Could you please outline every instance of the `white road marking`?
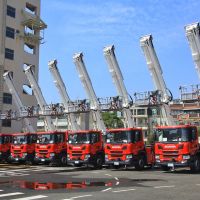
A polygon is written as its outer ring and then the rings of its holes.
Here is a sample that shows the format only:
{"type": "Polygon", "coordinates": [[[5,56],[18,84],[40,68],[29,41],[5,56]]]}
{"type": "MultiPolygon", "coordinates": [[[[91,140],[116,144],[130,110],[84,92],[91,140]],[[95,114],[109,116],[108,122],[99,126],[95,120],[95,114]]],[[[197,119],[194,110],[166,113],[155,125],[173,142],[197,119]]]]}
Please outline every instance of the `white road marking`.
{"type": "Polygon", "coordinates": [[[18,192],[14,192],[16,193],[12,193],[0,194],[0,199],[2,197],[13,196],[23,194],[25,193],[18,192]]]}
{"type": "Polygon", "coordinates": [[[82,196],[72,197],[68,199],[62,199],[65,200],[71,200],[81,198],[94,196],[92,195],[84,195],[82,196]]]}
{"type": "Polygon", "coordinates": [[[3,190],[0,190],[1,193],[3,190]]]}
{"type": "Polygon", "coordinates": [[[36,195],[38,196],[31,196],[22,198],[12,199],[10,200],[32,200],[37,199],[46,198],[49,196],[40,195],[36,195]]]}
{"type": "Polygon", "coordinates": [[[200,184],[197,184],[195,185],[200,186],[200,184]]]}
{"type": "Polygon", "coordinates": [[[132,188],[132,189],[123,190],[119,190],[113,191],[111,191],[115,193],[124,192],[132,191],[136,190],[132,188]]]}
{"type": "Polygon", "coordinates": [[[118,182],[117,180],[116,185],[119,185],[119,181],[118,182]]]}
{"type": "Polygon", "coordinates": [[[107,174],[104,175],[112,177],[111,176],[113,175],[107,174]]]}
{"type": "Polygon", "coordinates": [[[167,186],[157,186],[153,187],[156,189],[165,188],[171,188],[176,187],[174,185],[171,185],[167,186]]]}
{"type": "Polygon", "coordinates": [[[115,179],[115,180],[119,180],[116,176],[115,179]]]}
{"type": "Polygon", "coordinates": [[[100,192],[105,192],[112,189],[113,188],[108,188],[103,190],[100,192]]]}

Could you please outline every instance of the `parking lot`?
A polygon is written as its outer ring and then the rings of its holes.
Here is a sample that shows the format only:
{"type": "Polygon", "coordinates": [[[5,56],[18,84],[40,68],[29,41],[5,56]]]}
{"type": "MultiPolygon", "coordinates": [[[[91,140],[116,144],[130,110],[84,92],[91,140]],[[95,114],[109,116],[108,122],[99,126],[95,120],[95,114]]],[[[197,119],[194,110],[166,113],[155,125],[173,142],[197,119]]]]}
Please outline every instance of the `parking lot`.
{"type": "Polygon", "coordinates": [[[43,199],[61,200],[68,199],[138,199],[162,199],[191,200],[199,198],[200,180],[200,174],[191,174],[188,169],[180,169],[173,172],[165,172],[158,169],[146,169],[143,171],[137,171],[134,169],[108,169],[104,168],[101,170],[96,170],[84,168],[63,167],[33,166],[0,164],[0,199],[14,199],[18,200],[43,199]]]}

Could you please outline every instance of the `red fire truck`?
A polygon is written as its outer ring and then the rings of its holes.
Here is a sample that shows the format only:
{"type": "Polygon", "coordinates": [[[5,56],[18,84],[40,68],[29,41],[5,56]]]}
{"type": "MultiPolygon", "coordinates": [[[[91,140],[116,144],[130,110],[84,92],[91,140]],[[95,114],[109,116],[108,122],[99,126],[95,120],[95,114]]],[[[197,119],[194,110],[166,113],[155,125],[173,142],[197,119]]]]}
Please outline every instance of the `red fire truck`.
{"type": "Polygon", "coordinates": [[[0,132],[0,161],[8,161],[8,159],[10,155],[10,150],[12,138],[12,135],[10,134],[1,134],[0,132]]]}
{"type": "Polygon", "coordinates": [[[37,139],[37,135],[34,133],[16,133],[12,134],[13,137],[10,151],[11,153],[9,159],[12,162],[22,162],[31,163],[34,161],[35,151],[35,144],[37,139]]]}
{"type": "Polygon", "coordinates": [[[57,164],[66,165],[67,161],[67,132],[55,131],[52,131],[48,132],[41,132],[37,133],[38,139],[37,137],[37,142],[35,151],[36,151],[35,159],[34,159],[36,163],[49,163],[50,165],[57,164]]]}
{"type": "Polygon", "coordinates": [[[170,168],[181,167],[190,167],[191,171],[196,172],[200,170],[200,146],[198,140],[198,136],[197,127],[189,125],[181,125],[177,126],[165,126],[157,127],[155,130],[155,154],[156,164],[160,166],[165,170],[169,170],[170,168]]]}
{"type": "Polygon", "coordinates": [[[154,152],[153,147],[149,146],[145,146],[144,140],[143,137],[142,129],[138,128],[122,128],[120,129],[112,129],[108,130],[106,135],[105,154],[105,164],[111,166],[117,167],[124,166],[134,166],[138,170],[142,170],[145,166],[149,166],[154,165],[155,160],[154,157],[154,152]]]}
{"type": "Polygon", "coordinates": [[[68,152],[67,156],[68,160],[68,164],[71,164],[75,166],[87,165],[87,166],[91,165],[95,167],[96,168],[101,168],[104,161],[104,155],[103,142],[102,133],[101,131],[91,130],[83,131],[73,131],[69,132],[68,139],[68,152]]]}

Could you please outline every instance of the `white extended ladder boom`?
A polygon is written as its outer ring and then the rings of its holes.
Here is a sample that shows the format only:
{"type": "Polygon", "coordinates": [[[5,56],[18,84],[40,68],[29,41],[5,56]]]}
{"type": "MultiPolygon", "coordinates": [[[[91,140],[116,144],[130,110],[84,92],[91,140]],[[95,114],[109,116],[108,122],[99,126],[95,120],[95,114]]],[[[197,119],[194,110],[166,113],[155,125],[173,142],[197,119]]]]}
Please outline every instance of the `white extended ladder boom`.
{"type": "Polygon", "coordinates": [[[186,36],[188,40],[190,48],[191,48],[192,54],[193,59],[195,63],[195,68],[196,68],[199,79],[200,79],[200,27],[199,23],[191,23],[193,24],[186,25],[185,28],[186,36]]]}
{"type": "Polygon", "coordinates": [[[133,127],[135,126],[129,106],[129,96],[124,83],[122,73],[118,64],[114,51],[114,45],[112,45],[107,47],[106,47],[103,49],[104,55],[106,59],[109,69],[110,72],[112,76],[113,81],[115,85],[119,95],[120,96],[122,97],[123,110],[123,114],[125,119],[125,126],[128,127],[133,127]]]}
{"type": "MultiPolygon", "coordinates": [[[[57,88],[61,98],[63,104],[66,111],[69,112],[69,106],[71,106],[71,101],[69,96],[66,90],[66,88],[61,76],[58,68],[57,67],[57,61],[55,60],[48,62],[49,69],[53,77],[54,81],[55,84],[57,88]]],[[[79,130],[80,128],[78,124],[74,113],[70,113],[67,115],[68,119],[68,124],[70,125],[70,129],[73,130],[79,130]]]]}
{"type": "MultiPolygon", "coordinates": [[[[24,71],[31,85],[31,87],[33,91],[39,105],[41,110],[42,110],[42,113],[45,114],[45,107],[47,104],[44,98],[40,87],[39,86],[38,82],[36,81],[34,73],[32,69],[32,66],[28,66],[24,71]]],[[[50,116],[46,116],[44,117],[45,121],[45,130],[51,131],[56,129],[55,128],[55,127],[52,120],[50,116]]]]}
{"type": "Polygon", "coordinates": [[[167,88],[166,84],[163,77],[163,72],[161,67],[152,42],[153,38],[152,35],[146,35],[140,38],[140,45],[142,49],[151,75],[153,80],[155,89],[161,91],[162,93],[162,100],[160,100],[164,103],[161,108],[161,111],[164,122],[165,123],[168,125],[174,125],[175,123],[170,113],[171,112],[168,103],[170,101],[170,97],[168,93],[169,91],[167,88]]]}
{"type": "MultiPolygon", "coordinates": [[[[4,80],[10,92],[13,96],[14,97],[14,101],[19,112],[20,114],[20,111],[23,111],[24,107],[20,98],[14,85],[12,75],[11,77],[11,72],[7,71],[9,72],[5,72],[3,75],[4,80]]],[[[28,132],[33,132],[31,133],[35,132],[35,131],[31,124],[29,119],[28,118],[24,118],[25,125],[25,129],[26,128],[28,132]]]]}
{"type": "Polygon", "coordinates": [[[104,133],[106,132],[106,128],[100,112],[101,109],[100,108],[98,100],[96,95],[86,68],[83,59],[83,54],[81,53],[77,53],[73,55],[73,60],[76,66],[77,72],[78,70],[79,77],[87,94],[88,98],[89,97],[91,105],[90,108],[93,110],[94,124],[96,121],[95,128],[100,130],[104,133]]]}

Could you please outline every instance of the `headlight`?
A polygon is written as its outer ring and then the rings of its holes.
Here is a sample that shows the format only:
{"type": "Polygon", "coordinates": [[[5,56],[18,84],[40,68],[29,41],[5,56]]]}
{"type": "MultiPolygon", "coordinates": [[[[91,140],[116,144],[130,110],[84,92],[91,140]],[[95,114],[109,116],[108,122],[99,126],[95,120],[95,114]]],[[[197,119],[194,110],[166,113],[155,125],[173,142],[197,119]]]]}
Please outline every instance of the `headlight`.
{"type": "Polygon", "coordinates": [[[106,153],[105,155],[105,159],[108,159],[108,155],[106,153]]]}
{"type": "Polygon", "coordinates": [[[128,154],[127,156],[126,154],[126,159],[129,159],[133,157],[133,155],[132,154],[128,154]]]}
{"type": "Polygon", "coordinates": [[[190,159],[190,155],[183,155],[183,159],[186,160],[190,159]]]}
{"type": "Polygon", "coordinates": [[[27,153],[23,153],[23,156],[27,156],[27,153]]]}
{"type": "Polygon", "coordinates": [[[2,153],[3,152],[0,152],[0,156],[2,153]]]}
{"type": "Polygon", "coordinates": [[[160,156],[159,155],[155,155],[155,159],[158,160],[160,159],[160,156]]]}
{"type": "Polygon", "coordinates": [[[67,154],[67,158],[70,158],[70,156],[71,155],[67,154]]]}
{"type": "Polygon", "coordinates": [[[90,154],[86,154],[85,156],[85,160],[90,158],[90,154]]]}
{"type": "Polygon", "coordinates": [[[50,153],[51,158],[52,157],[55,156],[55,153],[50,153]]]}

